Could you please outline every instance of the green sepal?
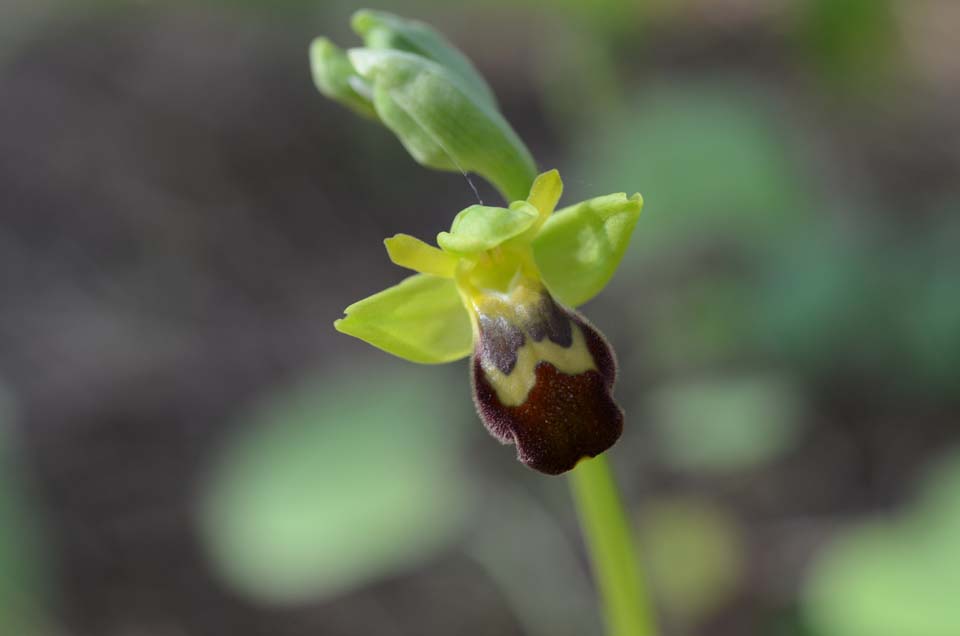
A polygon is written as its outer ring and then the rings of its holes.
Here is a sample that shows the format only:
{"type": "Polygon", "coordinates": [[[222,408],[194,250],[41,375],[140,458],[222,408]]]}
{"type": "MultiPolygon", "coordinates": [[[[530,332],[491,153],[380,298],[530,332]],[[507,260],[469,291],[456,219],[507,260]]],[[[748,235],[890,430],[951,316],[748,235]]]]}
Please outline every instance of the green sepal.
{"type": "Polygon", "coordinates": [[[356,12],[353,16],[351,22],[353,29],[364,41],[366,47],[377,49],[392,49],[417,54],[437,63],[459,76],[474,92],[476,97],[483,101],[491,108],[497,109],[495,97],[489,86],[470,61],[441,34],[423,22],[403,18],[384,12],[364,9],[356,12]]]}
{"type": "Polygon", "coordinates": [[[311,70],[314,82],[320,93],[343,104],[360,115],[374,119],[378,118],[372,102],[372,90],[358,74],[344,52],[326,38],[318,37],[311,42],[310,51],[311,70]]]}
{"type": "Polygon", "coordinates": [[[348,50],[349,60],[362,78],[372,85],[374,108],[384,124],[394,132],[414,159],[425,166],[441,170],[477,173],[492,183],[508,201],[524,199],[535,176],[535,164],[529,151],[497,109],[479,97],[470,83],[444,66],[419,55],[395,50],[360,48],[348,50]]]}
{"type": "Polygon", "coordinates": [[[628,199],[624,193],[617,193],[587,200],[554,213],[544,224],[533,243],[535,259],[545,283],[552,294],[565,305],[575,307],[588,301],[603,289],[614,273],[626,249],[643,204],[643,198],[637,193],[628,199]]]}
{"type": "Polygon", "coordinates": [[[536,207],[525,201],[516,201],[508,208],[473,205],[461,211],[455,218],[451,226],[450,232],[440,232],[437,237],[437,244],[446,251],[462,255],[471,254],[494,248],[502,243],[523,233],[537,221],[539,212],[536,207]]]}
{"type": "Polygon", "coordinates": [[[334,326],[338,331],[358,338],[389,353],[413,362],[429,364],[450,362],[468,356],[473,350],[473,338],[470,320],[453,280],[423,274],[416,274],[389,288],[355,303],[345,309],[345,317],[334,322],[334,326]]]}

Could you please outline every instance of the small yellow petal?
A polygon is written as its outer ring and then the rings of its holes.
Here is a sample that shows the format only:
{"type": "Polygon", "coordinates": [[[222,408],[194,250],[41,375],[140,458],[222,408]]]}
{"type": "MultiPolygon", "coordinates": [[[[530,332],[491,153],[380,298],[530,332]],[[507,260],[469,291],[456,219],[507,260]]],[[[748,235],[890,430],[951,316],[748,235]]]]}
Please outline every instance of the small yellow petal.
{"type": "Polygon", "coordinates": [[[445,278],[452,278],[456,267],[457,259],[449,254],[412,236],[404,234],[398,234],[393,237],[386,239],[384,243],[391,261],[400,266],[422,273],[445,278]]]}
{"type": "Polygon", "coordinates": [[[563,187],[562,181],[557,170],[553,169],[538,176],[532,186],[527,201],[536,207],[539,212],[538,225],[542,224],[552,213],[562,195],[563,187]]]}

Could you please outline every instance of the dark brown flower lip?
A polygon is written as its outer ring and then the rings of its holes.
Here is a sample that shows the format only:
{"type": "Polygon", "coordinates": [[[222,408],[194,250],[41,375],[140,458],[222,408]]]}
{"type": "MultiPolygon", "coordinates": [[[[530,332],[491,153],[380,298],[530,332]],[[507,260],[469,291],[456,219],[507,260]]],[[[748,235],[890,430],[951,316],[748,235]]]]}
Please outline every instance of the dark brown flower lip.
{"type": "Polygon", "coordinates": [[[598,455],[611,447],[623,432],[623,412],[613,399],[611,392],[616,376],[616,363],[612,349],[601,334],[579,314],[557,304],[545,290],[536,307],[520,313],[520,326],[503,316],[484,316],[478,313],[478,340],[471,366],[474,400],[480,417],[491,434],[502,442],[516,444],[519,461],[541,472],[557,475],[572,469],[581,459],[598,455]],[[530,388],[516,400],[518,383],[530,388]],[[576,372],[569,372],[570,359],[574,360],[576,372]]]}

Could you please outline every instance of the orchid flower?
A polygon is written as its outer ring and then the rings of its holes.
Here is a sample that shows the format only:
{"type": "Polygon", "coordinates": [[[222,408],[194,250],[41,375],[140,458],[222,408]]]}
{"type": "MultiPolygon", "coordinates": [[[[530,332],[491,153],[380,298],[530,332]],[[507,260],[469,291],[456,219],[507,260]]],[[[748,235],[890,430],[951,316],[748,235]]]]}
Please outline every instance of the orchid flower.
{"type": "Polygon", "coordinates": [[[400,357],[419,363],[444,363],[472,355],[471,370],[473,394],[478,413],[491,434],[504,443],[515,443],[520,461],[543,473],[556,474],[572,469],[580,459],[605,452],[621,435],[623,415],[611,394],[616,374],[615,356],[606,339],[574,307],[590,299],[606,285],[620,261],[643,204],[639,194],[629,198],[622,193],[588,200],[553,213],[563,188],[558,172],[552,169],[536,178],[526,200],[514,202],[507,208],[472,205],[457,214],[449,231],[437,235],[437,248],[404,233],[385,240],[388,255],[395,264],[419,272],[396,285],[349,306],[335,328],[400,357]]]}

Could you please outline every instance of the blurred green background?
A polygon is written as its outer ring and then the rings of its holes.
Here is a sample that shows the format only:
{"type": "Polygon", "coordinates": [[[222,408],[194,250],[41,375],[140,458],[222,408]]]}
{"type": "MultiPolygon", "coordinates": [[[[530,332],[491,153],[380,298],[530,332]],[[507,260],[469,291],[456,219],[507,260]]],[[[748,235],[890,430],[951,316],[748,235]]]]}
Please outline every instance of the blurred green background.
{"type": "Polygon", "coordinates": [[[306,46],[319,33],[350,47],[349,14],[364,5],[430,21],[475,61],[543,169],[560,168],[570,202],[613,191],[642,192],[647,203],[621,271],[586,311],[616,347],[622,368],[616,395],[628,414],[626,433],[610,455],[628,500],[666,636],[956,636],[960,631],[960,349],[960,5],[952,0],[604,0],[351,3],[295,0],[158,2],[7,0],[0,9],[0,634],[16,636],[582,635],[601,633],[592,584],[564,481],[528,471],[486,434],[471,407],[467,364],[424,368],[394,360],[331,329],[342,308],[406,275],[388,262],[380,240],[400,231],[430,239],[475,198],[465,179],[416,167],[389,133],[318,96],[311,82],[306,46]]]}

